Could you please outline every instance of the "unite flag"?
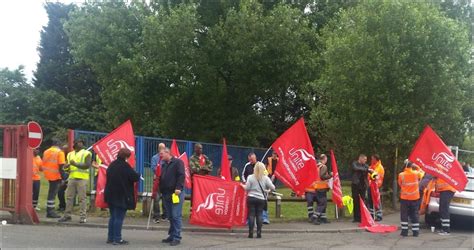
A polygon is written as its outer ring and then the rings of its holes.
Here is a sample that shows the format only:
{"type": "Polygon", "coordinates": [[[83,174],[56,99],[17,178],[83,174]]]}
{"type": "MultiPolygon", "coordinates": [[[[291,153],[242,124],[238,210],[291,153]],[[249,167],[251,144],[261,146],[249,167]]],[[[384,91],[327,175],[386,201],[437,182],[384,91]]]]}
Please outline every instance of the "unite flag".
{"type": "Polygon", "coordinates": [[[444,180],[458,191],[463,191],[468,181],[466,175],[463,170],[461,165],[448,147],[444,143],[436,133],[430,126],[426,126],[416,143],[409,157],[409,160],[417,164],[427,173],[444,180]]]}
{"type": "MultiPolygon", "coordinates": [[[[131,151],[131,155],[128,161],[132,168],[136,167],[135,166],[135,138],[131,122],[128,119],[127,121],[114,130],[106,136],[97,142],[93,145],[93,149],[97,155],[98,155],[102,162],[101,166],[98,170],[98,178],[96,190],[96,206],[100,208],[107,208],[108,206],[104,199],[104,192],[106,184],[106,166],[110,165],[111,162],[115,160],[118,152],[122,148],[127,148],[131,151]]],[[[135,183],[135,199],[137,199],[137,186],[135,183]]]]}
{"type": "Polygon", "coordinates": [[[227,228],[231,228],[235,226],[245,226],[247,222],[247,215],[246,192],[239,182],[224,180],[220,177],[193,175],[192,211],[190,223],[194,225],[199,225],[208,227],[227,228]]]}
{"type": "Polygon", "coordinates": [[[331,162],[333,177],[333,178],[332,199],[338,208],[342,208],[344,205],[343,206],[342,196],[343,198],[341,183],[339,175],[338,170],[336,159],[333,150],[331,150],[330,153],[331,158],[331,162]]]}
{"type": "Polygon", "coordinates": [[[275,176],[283,183],[299,195],[304,194],[304,190],[316,180],[319,180],[319,177],[317,165],[312,145],[304,123],[304,119],[301,118],[278,138],[271,146],[278,155],[279,159],[275,173],[275,176]]]}

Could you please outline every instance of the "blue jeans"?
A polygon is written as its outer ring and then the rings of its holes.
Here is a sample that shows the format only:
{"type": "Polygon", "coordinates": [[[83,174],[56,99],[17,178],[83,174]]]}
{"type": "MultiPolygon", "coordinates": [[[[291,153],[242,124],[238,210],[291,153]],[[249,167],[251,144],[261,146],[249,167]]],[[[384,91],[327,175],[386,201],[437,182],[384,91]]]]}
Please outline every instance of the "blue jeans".
{"type": "Polygon", "coordinates": [[[171,240],[180,241],[182,237],[181,238],[182,218],[182,212],[185,195],[183,191],[179,196],[180,202],[176,204],[172,204],[172,193],[162,193],[162,201],[164,205],[170,223],[170,227],[168,233],[168,239],[171,240]]]}
{"type": "Polygon", "coordinates": [[[126,208],[110,206],[109,208],[110,214],[109,222],[108,227],[108,241],[116,242],[120,242],[122,239],[121,230],[122,232],[122,227],[125,216],[127,210],[126,208]]]}

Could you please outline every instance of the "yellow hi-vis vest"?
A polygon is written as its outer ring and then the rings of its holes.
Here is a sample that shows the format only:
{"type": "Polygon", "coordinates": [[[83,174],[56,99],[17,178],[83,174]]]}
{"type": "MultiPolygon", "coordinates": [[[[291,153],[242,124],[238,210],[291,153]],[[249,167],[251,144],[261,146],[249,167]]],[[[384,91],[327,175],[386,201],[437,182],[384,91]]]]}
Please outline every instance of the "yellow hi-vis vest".
{"type": "MultiPolygon", "coordinates": [[[[96,153],[95,162],[99,165],[103,164],[102,163],[102,162],[97,154],[96,153]]],[[[94,168],[94,176],[98,176],[98,169],[94,168]]]]}
{"type": "MultiPolygon", "coordinates": [[[[69,178],[72,179],[81,179],[88,180],[89,178],[89,169],[81,169],[71,164],[69,167],[69,173],[70,171],[69,178]]],[[[86,157],[92,154],[87,150],[83,149],[78,152],[74,151],[68,153],[67,158],[68,163],[70,164],[70,161],[73,160],[76,162],[81,164],[85,163],[86,157]]]]}

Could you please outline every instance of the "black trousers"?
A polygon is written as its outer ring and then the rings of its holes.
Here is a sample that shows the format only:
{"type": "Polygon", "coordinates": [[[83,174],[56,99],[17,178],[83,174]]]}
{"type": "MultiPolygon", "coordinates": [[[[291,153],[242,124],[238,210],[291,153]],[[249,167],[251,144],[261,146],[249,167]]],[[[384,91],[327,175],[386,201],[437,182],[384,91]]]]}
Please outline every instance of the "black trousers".
{"type": "Polygon", "coordinates": [[[56,196],[58,192],[60,184],[61,184],[61,180],[57,180],[53,181],[49,181],[49,187],[47,199],[47,210],[49,211],[54,210],[55,206],[55,202],[56,196]]]}
{"type": "Polygon", "coordinates": [[[402,234],[406,235],[408,233],[409,219],[411,222],[412,226],[412,230],[414,234],[418,234],[419,230],[419,204],[418,200],[402,200],[401,198],[400,203],[400,215],[402,234]]]}
{"type": "Polygon", "coordinates": [[[267,201],[252,197],[248,197],[247,200],[248,214],[249,232],[253,232],[254,228],[255,221],[256,219],[257,229],[257,233],[261,233],[262,226],[263,222],[262,217],[262,213],[266,202],[267,201]]]}
{"type": "Polygon", "coordinates": [[[38,204],[38,200],[40,191],[40,180],[34,180],[33,183],[33,190],[32,203],[34,208],[36,208],[38,204]]]}
{"type": "Polygon", "coordinates": [[[454,192],[450,191],[442,191],[441,193],[440,191],[439,208],[439,214],[440,212],[442,230],[445,232],[450,232],[450,218],[449,207],[452,199],[454,195],[454,192]]]}
{"type": "Polygon", "coordinates": [[[360,196],[365,203],[366,195],[366,193],[367,187],[360,185],[356,185],[352,184],[351,187],[353,202],[354,206],[353,217],[355,221],[359,221],[361,220],[360,209],[360,202],[359,198],[360,196]]]}
{"type": "Polygon", "coordinates": [[[59,186],[58,195],[57,194],[59,201],[59,208],[64,209],[66,208],[66,203],[65,194],[67,187],[67,181],[59,186]]]}
{"type": "Polygon", "coordinates": [[[316,209],[316,216],[323,219],[327,219],[326,213],[327,203],[327,191],[323,190],[317,190],[316,193],[317,208],[316,209]]]}

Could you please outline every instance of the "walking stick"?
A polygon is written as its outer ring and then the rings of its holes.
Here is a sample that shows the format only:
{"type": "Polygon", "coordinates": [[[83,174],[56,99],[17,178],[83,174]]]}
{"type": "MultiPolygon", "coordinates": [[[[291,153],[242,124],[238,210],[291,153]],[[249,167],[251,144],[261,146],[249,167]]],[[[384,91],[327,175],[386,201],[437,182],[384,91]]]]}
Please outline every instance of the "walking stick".
{"type": "Polygon", "coordinates": [[[152,198],[149,210],[150,210],[149,213],[147,225],[147,228],[146,229],[148,230],[150,225],[151,217],[154,204],[155,199],[152,198]]]}
{"type": "Polygon", "coordinates": [[[336,219],[338,219],[338,208],[336,203],[335,207],[335,211],[336,219]]]}

